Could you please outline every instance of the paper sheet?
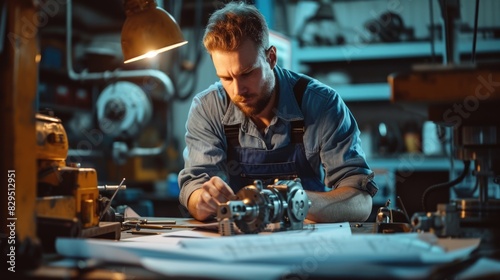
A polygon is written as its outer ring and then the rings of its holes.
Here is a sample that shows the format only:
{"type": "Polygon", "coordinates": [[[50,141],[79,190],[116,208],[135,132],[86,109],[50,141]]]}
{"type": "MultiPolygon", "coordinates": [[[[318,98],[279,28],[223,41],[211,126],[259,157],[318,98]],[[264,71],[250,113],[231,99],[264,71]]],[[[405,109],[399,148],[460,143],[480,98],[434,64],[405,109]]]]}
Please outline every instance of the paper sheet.
{"type": "Polygon", "coordinates": [[[334,264],[339,272],[341,267],[349,267],[362,264],[378,265],[391,264],[410,264],[415,269],[414,264],[434,264],[448,262],[457,258],[467,256],[479,243],[467,243],[459,250],[454,250],[440,246],[438,238],[431,234],[406,233],[396,234],[361,234],[351,235],[350,228],[347,224],[316,225],[314,230],[308,230],[248,235],[227,236],[216,238],[193,236],[181,231],[173,232],[171,237],[167,234],[139,237],[132,241],[111,242],[107,240],[59,238],[56,242],[56,249],[59,255],[76,258],[95,258],[99,260],[143,265],[149,269],[167,275],[190,276],[199,276],[230,279],[275,279],[295,271],[302,272],[307,271],[309,265],[314,264],[316,273],[322,268],[329,274],[334,264]]]}

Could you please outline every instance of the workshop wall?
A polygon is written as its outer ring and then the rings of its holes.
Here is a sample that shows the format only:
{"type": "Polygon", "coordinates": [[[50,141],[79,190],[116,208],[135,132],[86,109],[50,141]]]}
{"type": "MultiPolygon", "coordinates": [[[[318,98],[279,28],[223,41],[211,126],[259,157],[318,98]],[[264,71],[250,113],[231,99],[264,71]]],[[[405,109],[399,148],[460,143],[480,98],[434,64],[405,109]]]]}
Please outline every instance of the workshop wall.
{"type": "MultiPolygon", "coordinates": [[[[274,15],[271,19],[273,30],[287,37],[292,48],[288,63],[293,70],[304,72],[334,87],[345,100],[357,119],[361,130],[363,144],[369,163],[376,172],[381,191],[375,199],[375,205],[383,205],[387,199],[396,200],[396,195],[401,194],[419,177],[421,190],[436,182],[421,180],[434,172],[435,178],[454,177],[454,174],[448,174],[450,165],[450,130],[440,130],[427,119],[427,111],[419,107],[404,107],[391,103],[387,76],[394,72],[411,70],[412,65],[433,62],[440,63],[442,56],[442,16],[438,1],[412,1],[370,0],[366,1],[277,1],[273,9],[274,15]],[[319,15],[322,19],[330,17],[335,21],[309,29],[303,26],[318,10],[323,2],[319,15]],[[423,53],[422,49],[429,49],[431,32],[436,43],[437,58],[431,58],[431,52],[423,53]],[[391,22],[391,18],[380,17],[389,12],[401,21],[391,22]],[[370,32],[367,26],[379,23],[378,32],[370,32]]],[[[479,17],[478,56],[482,61],[499,56],[498,35],[500,19],[494,15],[500,8],[500,1],[485,0],[480,2],[479,17]]],[[[460,1],[462,31],[459,39],[462,43],[462,60],[468,61],[471,48],[475,1],[460,1]]],[[[203,89],[217,79],[209,58],[205,58],[199,66],[198,90],[203,89]]],[[[176,108],[176,135],[181,138],[184,134],[183,126],[189,102],[182,102],[176,108]]],[[[412,211],[419,210],[412,205],[412,211]]],[[[459,162],[453,166],[461,166],[459,162]]]]}

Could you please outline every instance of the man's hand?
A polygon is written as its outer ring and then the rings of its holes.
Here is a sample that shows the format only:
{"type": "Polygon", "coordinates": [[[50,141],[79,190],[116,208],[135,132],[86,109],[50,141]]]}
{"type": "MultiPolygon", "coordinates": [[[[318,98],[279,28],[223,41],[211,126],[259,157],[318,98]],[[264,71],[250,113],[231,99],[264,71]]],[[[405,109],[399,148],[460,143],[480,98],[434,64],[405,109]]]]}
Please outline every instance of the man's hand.
{"type": "Polygon", "coordinates": [[[223,203],[237,198],[232,190],[220,177],[214,176],[208,181],[203,184],[201,188],[195,191],[190,195],[188,203],[188,209],[192,216],[196,219],[201,221],[206,220],[211,217],[216,215],[217,207],[219,203],[223,203]]]}

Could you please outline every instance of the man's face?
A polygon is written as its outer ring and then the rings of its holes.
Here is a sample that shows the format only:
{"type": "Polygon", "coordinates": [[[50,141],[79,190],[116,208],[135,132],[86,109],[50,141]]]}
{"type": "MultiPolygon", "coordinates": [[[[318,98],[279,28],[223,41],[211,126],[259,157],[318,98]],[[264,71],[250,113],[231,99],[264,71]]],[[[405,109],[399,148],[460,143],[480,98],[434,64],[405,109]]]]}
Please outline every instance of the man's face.
{"type": "Polygon", "coordinates": [[[233,103],[243,111],[248,116],[257,116],[268,106],[273,106],[270,102],[275,84],[274,74],[272,70],[275,64],[274,55],[274,48],[270,48],[265,54],[263,50],[257,49],[254,42],[250,40],[246,40],[237,51],[230,52],[217,50],[211,53],[217,75],[220,79],[223,86],[233,103]]]}

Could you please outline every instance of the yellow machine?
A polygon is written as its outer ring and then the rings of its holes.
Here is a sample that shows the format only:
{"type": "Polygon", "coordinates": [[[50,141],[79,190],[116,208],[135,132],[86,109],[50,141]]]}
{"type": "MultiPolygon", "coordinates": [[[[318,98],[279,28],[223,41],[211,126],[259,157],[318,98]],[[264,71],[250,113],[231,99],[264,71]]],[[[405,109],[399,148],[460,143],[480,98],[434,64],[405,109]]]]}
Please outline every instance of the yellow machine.
{"type": "MultiPolygon", "coordinates": [[[[43,248],[48,246],[59,236],[120,238],[120,223],[104,221],[113,221],[109,211],[110,200],[99,195],[98,177],[95,169],[81,167],[76,163],[67,163],[73,153],[80,152],[68,145],[68,138],[61,121],[51,116],[36,114],[41,105],[41,98],[38,94],[40,77],[40,66],[42,55],[40,47],[41,28],[47,25],[46,21],[55,22],[54,18],[60,16],[71,18],[71,0],[62,2],[29,0],[0,0],[2,14],[0,26],[0,107],[0,129],[2,133],[0,140],[0,169],[4,176],[4,191],[0,193],[0,199],[5,206],[0,212],[0,248],[3,258],[7,258],[9,268],[16,271],[37,267],[40,263],[43,248]]],[[[113,81],[132,79],[144,81],[146,77],[152,77],[159,82],[158,92],[163,92],[154,101],[162,101],[162,110],[153,110],[166,116],[166,101],[173,95],[174,87],[166,74],[158,70],[141,69],[114,72],[113,81]]],[[[135,145],[130,148],[122,138],[114,146],[115,161],[130,157],[163,156],[167,141],[160,148],[153,145],[135,145]]],[[[68,59],[65,66],[70,80],[81,82],[107,81],[110,77],[108,73],[86,72],[80,76],[72,70],[72,60],[68,59]]],[[[142,99],[140,108],[131,110],[133,114],[124,120],[131,120],[132,126],[118,126],[128,133],[130,127],[136,128],[135,115],[141,116],[139,125],[146,124],[146,119],[153,119],[155,115],[142,118],[142,113],[148,113],[151,104],[142,99]]],[[[135,181],[151,180],[165,177],[167,173],[151,163],[146,167],[154,166],[153,172],[133,178],[135,174],[130,174],[135,181]]],[[[102,152],[92,155],[100,165],[109,147],[103,145],[102,152]]],[[[71,36],[69,32],[66,51],[67,58],[72,58],[71,36]]],[[[136,164],[134,171],[142,172],[147,164],[136,164]]],[[[104,100],[112,103],[123,99],[120,94],[117,98],[104,100]]],[[[66,20],[66,27],[71,31],[71,20],[66,20]]],[[[119,176],[124,173],[115,174],[105,173],[108,177],[119,176]]],[[[76,131],[68,126],[69,136],[76,131]]],[[[102,176],[101,181],[114,180],[102,176]]],[[[102,114],[100,120],[103,116],[109,119],[110,115],[102,114]]],[[[102,102],[103,108],[110,103],[102,102]]],[[[97,170],[106,168],[98,165],[97,170]]],[[[118,119],[114,124],[121,124],[118,119]]],[[[111,133],[110,138],[117,136],[111,133]]]]}
{"type": "Polygon", "coordinates": [[[66,158],[68,151],[68,143],[67,136],[61,121],[57,118],[40,114],[36,114],[36,132],[37,146],[36,153],[38,172],[38,180],[36,206],[37,226],[38,236],[42,239],[44,247],[51,244],[55,236],[69,236],[73,237],[88,236],[97,236],[109,234],[111,238],[120,239],[120,223],[100,223],[100,217],[105,215],[107,205],[110,201],[100,196],[98,186],[96,169],[91,168],[82,168],[75,164],[66,164],[66,158]]]}

